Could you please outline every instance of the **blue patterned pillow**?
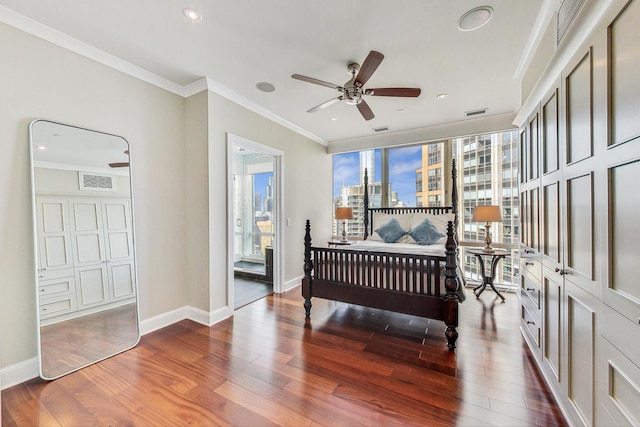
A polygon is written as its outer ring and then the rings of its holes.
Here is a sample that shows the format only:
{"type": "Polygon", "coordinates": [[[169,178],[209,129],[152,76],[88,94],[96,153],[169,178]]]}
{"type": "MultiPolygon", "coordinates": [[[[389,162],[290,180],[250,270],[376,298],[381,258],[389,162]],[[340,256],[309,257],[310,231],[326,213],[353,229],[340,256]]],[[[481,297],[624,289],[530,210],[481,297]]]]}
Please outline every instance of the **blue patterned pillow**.
{"type": "Polygon", "coordinates": [[[427,218],[424,221],[415,227],[408,233],[418,244],[423,245],[430,245],[435,243],[443,237],[446,236],[438,230],[427,218]]]}
{"type": "Polygon", "coordinates": [[[382,239],[385,243],[394,243],[403,236],[407,234],[407,232],[394,217],[388,222],[377,229],[375,231],[382,239]]]}

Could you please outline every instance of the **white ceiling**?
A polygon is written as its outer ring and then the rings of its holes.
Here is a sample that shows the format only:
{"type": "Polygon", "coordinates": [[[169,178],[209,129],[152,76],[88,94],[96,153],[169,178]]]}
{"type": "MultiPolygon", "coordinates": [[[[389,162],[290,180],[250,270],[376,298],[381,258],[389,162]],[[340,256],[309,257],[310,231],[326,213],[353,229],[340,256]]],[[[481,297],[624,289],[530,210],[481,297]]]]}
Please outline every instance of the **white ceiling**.
{"type": "Polygon", "coordinates": [[[38,22],[20,25],[37,28],[40,23],[149,72],[179,89],[207,77],[212,88],[223,88],[229,97],[236,98],[321,142],[329,142],[374,135],[373,128],[387,126],[394,132],[466,120],[465,111],[487,108],[486,116],[514,113],[521,104],[520,83],[522,68],[551,0],[394,0],[79,0],[0,0],[0,18],[11,25],[20,14],[38,22]],[[336,90],[291,79],[291,74],[297,73],[341,85],[349,79],[345,67],[351,62],[362,63],[371,49],[384,53],[385,58],[365,87],[420,87],[423,93],[417,98],[366,97],[367,102],[377,117],[366,122],[354,106],[339,103],[314,113],[307,110],[338,95],[336,90]],[[476,31],[464,32],[457,29],[457,21],[468,9],[489,4],[495,12],[490,22],[476,31]],[[202,23],[193,24],[180,13],[185,6],[195,8],[203,15],[202,23]],[[256,90],[256,82],[271,82],[277,88],[272,94],[256,90]],[[449,93],[447,98],[438,101],[436,94],[449,93]]]}

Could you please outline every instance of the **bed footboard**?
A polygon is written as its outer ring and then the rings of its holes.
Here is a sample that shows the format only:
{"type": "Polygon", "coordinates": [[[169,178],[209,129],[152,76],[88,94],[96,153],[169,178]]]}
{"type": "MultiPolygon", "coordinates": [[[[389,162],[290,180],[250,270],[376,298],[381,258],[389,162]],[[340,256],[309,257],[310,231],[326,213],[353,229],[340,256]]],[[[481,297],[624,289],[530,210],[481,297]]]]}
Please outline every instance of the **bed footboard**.
{"type": "Polygon", "coordinates": [[[453,224],[448,224],[447,239],[445,256],[418,255],[318,247],[312,247],[310,223],[307,219],[305,227],[304,276],[302,282],[302,292],[306,317],[310,317],[312,296],[445,321],[446,327],[445,334],[449,349],[453,351],[458,334],[458,301],[456,271],[456,247],[453,224]]]}

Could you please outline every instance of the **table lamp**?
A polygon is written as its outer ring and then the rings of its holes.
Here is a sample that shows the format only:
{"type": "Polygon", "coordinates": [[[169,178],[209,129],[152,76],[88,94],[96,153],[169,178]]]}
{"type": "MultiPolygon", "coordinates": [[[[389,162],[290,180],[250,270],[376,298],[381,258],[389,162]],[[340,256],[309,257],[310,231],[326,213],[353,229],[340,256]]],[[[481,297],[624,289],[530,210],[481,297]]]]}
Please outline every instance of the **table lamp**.
{"type": "Polygon", "coordinates": [[[487,205],[485,206],[476,206],[474,209],[472,219],[473,222],[484,222],[486,235],[485,236],[485,243],[484,252],[493,254],[494,250],[491,246],[492,240],[491,241],[490,228],[491,222],[502,222],[501,211],[500,206],[487,205]]]}
{"type": "Polygon", "coordinates": [[[351,207],[336,207],[335,218],[337,220],[342,220],[343,224],[342,237],[341,242],[344,243],[348,242],[346,235],[346,220],[353,219],[353,211],[351,207]]]}

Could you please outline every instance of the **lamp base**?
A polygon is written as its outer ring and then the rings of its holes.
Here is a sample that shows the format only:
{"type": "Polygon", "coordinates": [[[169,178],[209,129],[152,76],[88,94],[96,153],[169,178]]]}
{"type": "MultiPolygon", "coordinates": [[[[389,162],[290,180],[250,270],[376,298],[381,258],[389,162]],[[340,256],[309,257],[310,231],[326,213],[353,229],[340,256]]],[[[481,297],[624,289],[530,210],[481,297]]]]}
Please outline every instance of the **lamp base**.
{"type": "Polygon", "coordinates": [[[346,220],[343,220],[343,227],[342,234],[341,243],[347,243],[348,241],[346,235],[346,220]]]}
{"type": "Polygon", "coordinates": [[[483,250],[486,253],[493,253],[495,252],[491,245],[492,242],[490,230],[490,223],[487,222],[485,225],[485,246],[483,250]]]}

